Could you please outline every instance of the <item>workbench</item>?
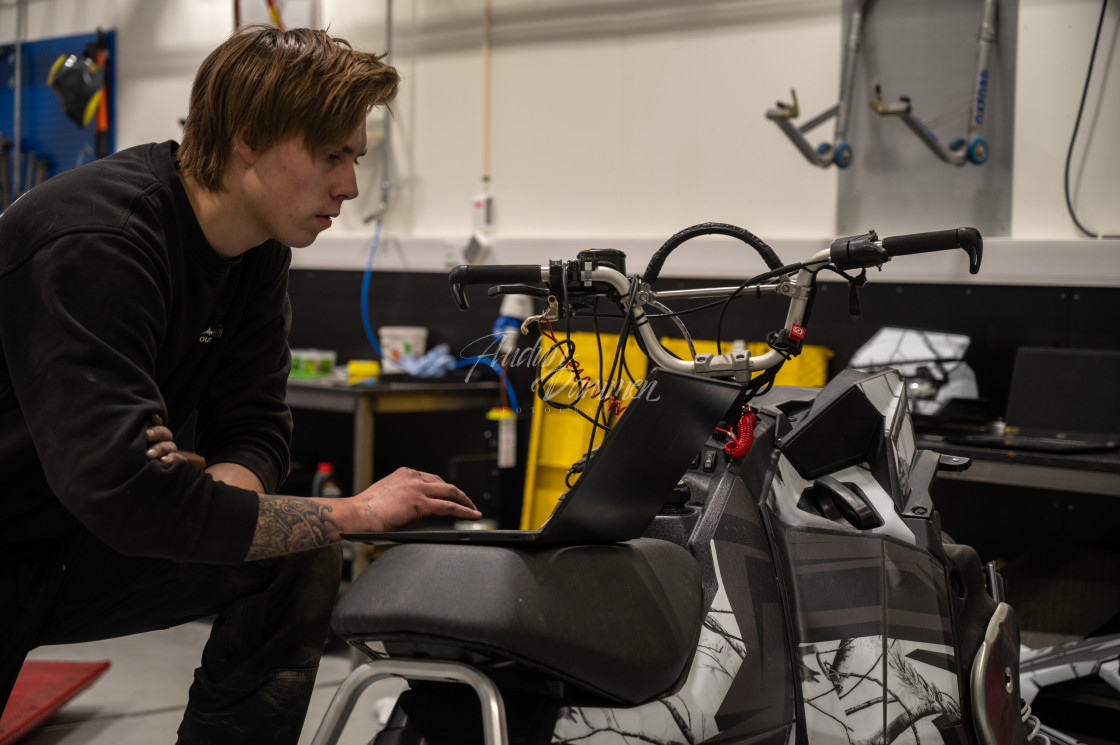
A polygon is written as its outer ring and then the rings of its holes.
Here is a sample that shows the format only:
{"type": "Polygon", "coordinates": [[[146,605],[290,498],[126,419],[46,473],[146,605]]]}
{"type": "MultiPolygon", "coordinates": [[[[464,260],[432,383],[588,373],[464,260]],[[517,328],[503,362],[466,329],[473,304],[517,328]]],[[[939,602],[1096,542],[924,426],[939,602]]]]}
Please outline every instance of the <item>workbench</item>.
{"type": "Polygon", "coordinates": [[[354,469],[352,493],[357,494],[374,482],[374,438],[377,414],[420,413],[471,410],[487,410],[499,403],[499,383],[494,381],[448,382],[427,382],[410,379],[401,381],[352,386],[325,382],[321,379],[292,377],[288,382],[287,401],[289,407],[350,414],[353,420],[353,457],[354,469]]]}
{"type": "Polygon", "coordinates": [[[938,478],[1050,490],[1120,497],[1120,450],[1077,453],[1051,453],[954,444],[935,434],[919,434],[917,438],[917,447],[952,456],[970,458],[971,466],[966,470],[957,472],[942,471],[938,478]]]}

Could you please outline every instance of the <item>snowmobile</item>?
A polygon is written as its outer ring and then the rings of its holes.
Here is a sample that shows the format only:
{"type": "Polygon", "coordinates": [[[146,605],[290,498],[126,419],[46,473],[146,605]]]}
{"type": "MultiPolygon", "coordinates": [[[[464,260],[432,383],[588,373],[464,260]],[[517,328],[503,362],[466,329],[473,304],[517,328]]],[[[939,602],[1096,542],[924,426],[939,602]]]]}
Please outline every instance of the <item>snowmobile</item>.
{"type": "MultiPolygon", "coordinates": [[[[632,334],[659,374],[735,392],[687,448],[695,455],[652,500],[659,507],[627,530],[525,545],[467,541],[402,542],[387,551],[350,585],[333,614],[334,631],[370,658],[341,685],[314,739],[314,745],[335,744],[362,691],[387,675],[409,681],[373,745],[463,743],[662,743],[1014,745],[1062,738],[1042,731],[1019,689],[1020,645],[1014,610],[999,599],[998,576],[983,567],[975,550],[944,537],[930,491],[939,471],[967,468],[967,459],[916,449],[904,378],[895,370],[844,371],[820,389],[774,385],[776,371],[803,348],[818,277],[824,270],[840,273],[856,289],[868,270],[909,254],[964,249],[973,275],[981,269],[982,237],[972,227],[880,238],[875,232],[841,238],[804,261],[788,265],[760,238],[737,226],[706,222],[675,234],[654,254],[643,274],[627,275],[622,252],[591,249],[547,265],[459,266],[449,274],[453,297],[466,310],[468,285],[491,285],[490,296],[525,294],[547,303],[546,311],[525,324],[552,322],[606,298],[622,312],[619,349],[632,334]],[[744,296],[776,296],[789,302],[784,326],[768,337],[769,351],[755,355],[744,349],[682,358],[664,348],[651,328],[651,317],[680,318],[666,304],[689,298],[729,305],[744,296]],[[712,234],[730,236],[756,249],[768,270],[735,286],[657,292],[657,280],[668,254],[692,238],[712,234]]],[[[611,438],[621,438],[633,406],[573,470],[576,490],[592,469],[609,470],[611,438]]],[[[650,467],[670,445],[650,433],[641,456],[650,467]]],[[[660,413],[686,420],[691,402],[664,400],[660,413]]],[[[623,382],[627,368],[617,357],[610,374],[623,382]]],[[[617,479],[634,475],[630,462],[617,464],[617,479]]]]}

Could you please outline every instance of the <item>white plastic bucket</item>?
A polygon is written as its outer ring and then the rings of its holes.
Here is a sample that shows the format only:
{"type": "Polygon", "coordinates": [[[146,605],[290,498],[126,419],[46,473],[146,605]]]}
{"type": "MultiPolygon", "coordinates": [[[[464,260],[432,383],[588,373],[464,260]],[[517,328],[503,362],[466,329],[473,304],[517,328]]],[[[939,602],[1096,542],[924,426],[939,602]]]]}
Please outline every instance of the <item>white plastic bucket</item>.
{"type": "Polygon", "coordinates": [[[427,327],[407,326],[383,326],[378,329],[382,358],[382,374],[403,373],[404,369],[397,364],[402,357],[406,356],[421,357],[425,354],[428,331],[427,327]]]}

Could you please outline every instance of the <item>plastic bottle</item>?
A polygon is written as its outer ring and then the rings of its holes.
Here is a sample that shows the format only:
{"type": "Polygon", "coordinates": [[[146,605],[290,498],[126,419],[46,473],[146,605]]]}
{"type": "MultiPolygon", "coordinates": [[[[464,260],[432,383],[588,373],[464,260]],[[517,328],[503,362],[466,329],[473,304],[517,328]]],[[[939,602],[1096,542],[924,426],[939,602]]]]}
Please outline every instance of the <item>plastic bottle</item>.
{"type": "Polygon", "coordinates": [[[333,465],[328,462],[322,462],[318,464],[316,473],[313,478],[311,492],[313,497],[336,498],[342,496],[341,490],[338,485],[334,476],[333,465]]]}

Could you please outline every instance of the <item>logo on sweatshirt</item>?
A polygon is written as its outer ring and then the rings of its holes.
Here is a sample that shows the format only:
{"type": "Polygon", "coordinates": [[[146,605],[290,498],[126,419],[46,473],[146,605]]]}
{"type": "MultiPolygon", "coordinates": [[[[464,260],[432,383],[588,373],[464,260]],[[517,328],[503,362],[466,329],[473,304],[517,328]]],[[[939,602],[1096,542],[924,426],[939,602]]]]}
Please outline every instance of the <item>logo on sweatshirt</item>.
{"type": "Polygon", "coordinates": [[[202,332],[199,338],[199,342],[204,343],[210,343],[215,340],[220,339],[223,333],[223,328],[219,326],[217,327],[212,327],[208,328],[202,332]]]}

